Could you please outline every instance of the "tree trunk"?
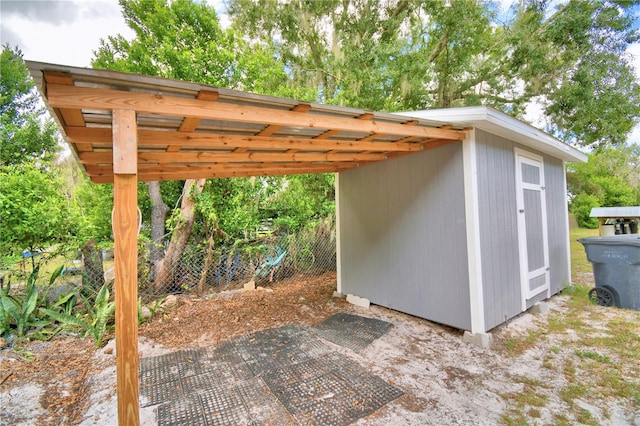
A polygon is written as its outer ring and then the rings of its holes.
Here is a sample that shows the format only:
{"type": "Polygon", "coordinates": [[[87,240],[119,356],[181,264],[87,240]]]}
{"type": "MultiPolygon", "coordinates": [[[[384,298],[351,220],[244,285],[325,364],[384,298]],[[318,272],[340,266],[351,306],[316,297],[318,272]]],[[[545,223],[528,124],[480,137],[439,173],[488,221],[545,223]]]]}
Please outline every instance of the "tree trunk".
{"type": "Polygon", "coordinates": [[[160,189],[160,182],[156,181],[147,182],[149,196],[152,203],[151,224],[151,241],[149,247],[149,262],[152,266],[151,267],[152,279],[159,275],[159,265],[162,260],[164,253],[164,240],[166,216],[170,209],[163,201],[160,189]]]}
{"type": "Polygon", "coordinates": [[[215,242],[213,235],[211,235],[209,239],[206,256],[203,269],[199,283],[197,289],[197,294],[200,296],[204,294],[205,287],[208,273],[210,267],[213,260],[213,250],[215,242]]]}
{"type": "Polygon", "coordinates": [[[83,284],[86,289],[92,289],[97,292],[104,284],[104,274],[102,254],[100,249],[98,248],[95,240],[91,239],[81,247],[84,263],[83,284]]]}
{"type": "Polygon", "coordinates": [[[154,282],[154,286],[158,290],[165,291],[171,288],[174,280],[175,270],[189,239],[195,218],[195,203],[192,197],[202,192],[206,179],[195,180],[191,179],[186,181],[183,189],[180,216],[178,223],[175,229],[163,260],[159,262],[158,269],[158,274],[154,282]]]}

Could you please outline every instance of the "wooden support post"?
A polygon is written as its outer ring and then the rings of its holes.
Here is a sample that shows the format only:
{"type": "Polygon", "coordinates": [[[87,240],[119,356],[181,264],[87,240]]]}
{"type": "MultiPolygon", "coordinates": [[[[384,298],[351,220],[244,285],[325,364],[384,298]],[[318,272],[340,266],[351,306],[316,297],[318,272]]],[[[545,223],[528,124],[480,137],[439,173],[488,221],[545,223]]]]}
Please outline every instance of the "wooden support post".
{"type": "Polygon", "coordinates": [[[116,351],[117,381],[118,423],[122,425],[139,425],[138,349],[137,286],[137,236],[138,232],[137,205],[137,132],[135,111],[125,110],[113,110],[114,204],[113,222],[115,265],[116,351]]]}

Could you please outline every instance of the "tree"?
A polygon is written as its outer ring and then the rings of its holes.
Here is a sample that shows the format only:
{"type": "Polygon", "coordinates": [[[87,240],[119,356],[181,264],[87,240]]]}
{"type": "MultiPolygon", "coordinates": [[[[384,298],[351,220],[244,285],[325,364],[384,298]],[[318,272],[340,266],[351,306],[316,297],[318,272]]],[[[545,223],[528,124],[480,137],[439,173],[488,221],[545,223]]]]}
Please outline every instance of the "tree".
{"type": "Polygon", "coordinates": [[[592,208],[603,206],[610,207],[636,205],[640,205],[640,147],[636,145],[632,145],[616,148],[608,148],[599,150],[590,155],[587,163],[574,163],[569,166],[567,174],[567,182],[571,197],[570,210],[576,217],[581,227],[594,228],[598,226],[597,219],[588,217],[592,208]]]}
{"type": "Polygon", "coordinates": [[[51,162],[54,155],[58,150],[57,137],[53,123],[43,118],[44,110],[40,105],[27,69],[23,61],[21,51],[4,46],[0,58],[0,257],[19,255],[24,249],[31,252],[65,240],[70,236],[68,201],[65,196],[64,183],[54,171],[51,162]]]}
{"type": "Polygon", "coordinates": [[[0,55],[0,166],[13,165],[34,162],[42,165],[47,163],[59,149],[57,142],[57,136],[54,123],[50,120],[45,120],[43,116],[45,110],[39,103],[37,94],[27,69],[22,59],[22,53],[18,48],[12,49],[5,44],[0,55]]]}
{"type": "MultiPolygon", "coordinates": [[[[178,79],[210,85],[260,92],[286,94],[288,79],[283,67],[276,58],[269,46],[252,46],[246,42],[233,29],[223,30],[214,10],[204,2],[185,0],[168,1],[164,0],[120,0],[122,11],[127,24],[137,34],[133,40],[127,40],[120,34],[101,41],[100,47],[94,54],[93,67],[104,68],[178,79]]],[[[192,203],[204,186],[204,182],[191,180],[184,184],[182,195],[181,217],[176,221],[179,225],[174,228],[172,238],[163,261],[159,261],[160,250],[152,250],[153,261],[159,269],[155,272],[160,287],[169,286],[172,272],[167,270],[175,265],[190,236],[194,221],[195,210],[192,203]]],[[[164,184],[151,183],[148,187],[151,202],[152,236],[157,248],[159,238],[165,234],[162,218],[166,215],[168,203],[160,196],[164,184]]]]}
{"type": "Polygon", "coordinates": [[[234,23],[243,31],[260,40],[278,40],[277,48],[294,81],[317,91],[317,99],[323,102],[391,111],[473,105],[489,105],[521,118],[528,105],[541,104],[547,119],[547,130],[572,143],[586,145],[620,145],[640,116],[640,89],[626,50],[640,36],[634,24],[634,9],[640,1],[595,0],[554,2],[546,1],[515,2],[506,20],[492,2],[424,0],[330,0],[319,2],[231,0],[228,7],[234,23]]]}
{"type": "Polygon", "coordinates": [[[288,232],[296,232],[312,221],[326,217],[335,211],[335,178],[333,174],[318,174],[314,175],[296,175],[288,176],[281,188],[265,202],[265,207],[275,214],[274,223],[280,230],[288,232]]]}
{"type": "Polygon", "coordinates": [[[97,291],[105,284],[102,249],[110,246],[112,235],[112,226],[111,221],[113,206],[113,188],[112,184],[100,185],[95,185],[82,176],[75,189],[73,196],[73,208],[76,213],[75,222],[77,229],[76,241],[80,248],[84,262],[83,283],[85,287],[97,291]]]}
{"type": "Polygon", "coordinates": [[[63,183],[52,174],[44,171],[30,164],[22,164],[13,166],[6,166],[0,169],[0,256],[16,255],[25,250],[33,252],[37,249],[45,248],[51,245],[65,241],[71,234],[67,200],[62,191],[63,183]]]}
{"type": "Polygon", "coordinates": [[[175,270],[177,264],[188,242],[195,219],[195,203],[194,199],[202,190],[206,180],[200,179],[198,180],[187,180],[184,187],[181,208],[176,214],[174,231],[166,253],[163,259],[158,262],[157,269],[157,273],[154,283],[157,288],[163,290],[170,288],[173,283],[175,270]]]}

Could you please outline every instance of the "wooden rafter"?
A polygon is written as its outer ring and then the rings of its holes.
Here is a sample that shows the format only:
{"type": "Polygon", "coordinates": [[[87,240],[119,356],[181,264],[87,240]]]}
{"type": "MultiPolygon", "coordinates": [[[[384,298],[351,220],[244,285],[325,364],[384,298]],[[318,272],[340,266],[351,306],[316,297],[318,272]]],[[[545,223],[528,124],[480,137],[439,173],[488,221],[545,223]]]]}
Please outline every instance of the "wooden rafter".
{"type": "Polygon", "coordinates": [[[210,102],[173,96],[156,95],[145,93],[85,87],[54,85],[47,85],[48,101],[54,108],[71,109],[94,109],[98,110],[127,109],[145,113],[206,119],[236,121],[248,123],[265,123],[271,125],[294,126],[316,128],[329,130],[334,129],[382,134],[388,134],[456,140],[462,140],[465,134],[459,131],[427,127],[412,126],[373,120],[361,120],[317,114],[302,114],[292,111],[275,110],[266,108],[217,102],[210,102]]]}
{"type": "MultiPolygon", "coordinates": [[[[155,163],[159,164],[186,163],[196,164],[201,163],[213,163],[280,162],[297,162],[332,161],[345,162],[378,161],[385,160],[387,154],[359,153],[338,153],[334,154],[326,153],[268,153],[246,152],[242,153],[230,152],[213,153],[209,152],[178,152],[174,153],[156,152],[144,152],[138,152],[138,163],[155,163]]],[[[112,156],[110,152],[85,152],[79,154],[80,161],[84,164],[104,164],[111,163],[112,156]]]]}
{"type": "MultiPolygon", "coordinates": [[[[292,149],[312,151],[327,151],[331,150],[344,151],[370,151],[374,152],[389,151],[399,151],[416,152],[421,150],[419,143],[386,142],[363,142],[359,140],[338,140],[298,138],[280,138],[260,136],[248,136],[228,135],[188,132],[176,132],[153,130],[139,130],[139,145],[152,149],[156,148],[161,149],[167,146],[198,146],[210,149],[231,149],[241,147],[259,150],[287,150],[292,149]]],[[[111,131],[107,128],[68,127],[66,131],[69,140],[75,143],[96,143],[111,144],[111,131]]]]}
{"type": "MultiPolygon", "coordinates": [[[[267,163],[261,164],[245,164],[231,165],[227,164],[205,165],[196,167],[188,165],[176,166],[139,166],[138,181],[174,180],[187,179],[263,176],[302,174],[334,173],[369,164],[365,162],[353,163],[325,162],[327,163],[301,163],[291,164],[281,163],[271,164],[267,163]]],[[[112,166],[92,166],[85,168],[93,183],[113,183],[112,166]]]]}

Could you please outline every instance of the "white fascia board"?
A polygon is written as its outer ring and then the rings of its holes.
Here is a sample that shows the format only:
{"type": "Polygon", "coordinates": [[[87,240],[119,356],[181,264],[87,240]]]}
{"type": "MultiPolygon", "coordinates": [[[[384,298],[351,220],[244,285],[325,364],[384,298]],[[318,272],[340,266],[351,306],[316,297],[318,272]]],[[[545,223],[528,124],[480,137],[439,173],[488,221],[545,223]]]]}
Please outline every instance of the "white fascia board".
{"type": "Polygon", "coordinates": [[[490,107],[482,106],[468,107],[428,110],[402,112],[396,114],[418,118],[429,119],[452,124],[474,127],[506,138],[568,162],[587,162],[587,156],[579,151],[548,134],[526,123],[490,107]]]}

